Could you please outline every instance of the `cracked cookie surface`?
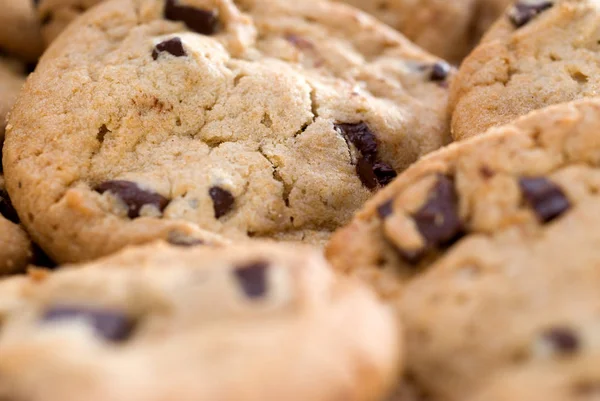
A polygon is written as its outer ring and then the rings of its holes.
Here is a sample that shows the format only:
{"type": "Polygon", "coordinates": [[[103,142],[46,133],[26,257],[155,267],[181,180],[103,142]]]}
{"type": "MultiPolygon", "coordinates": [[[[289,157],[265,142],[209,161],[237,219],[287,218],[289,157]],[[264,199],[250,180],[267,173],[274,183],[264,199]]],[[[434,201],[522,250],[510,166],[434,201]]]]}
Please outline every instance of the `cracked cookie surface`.
{"type": "Polygon", "coordinates": [[[153,244],[132,248],[86,265],[69,266],[52,273],[37,273],[28,281],[0,282],[1,295],[0,309],[3,325],[0,334],[0,398],[36,401],[115,400],[240,400],[336,401],[341,398],[358,401],[379,401],[395,380],[399,351],[397,328],[393,313],[378,301],[373,293],[356,281],[335,275],[319,252],[311,248],[257,243],[247,246],[235,246],[225,249],[200,246],[184,248],[153,244]]]}
{"type": "Polygon", "coordinates": [[[336,0],[347,3],[362,9],[380,19],[389,25],[397,29],[421,47],[455,64],[459,64],[477,42],[492,23],[513,0],[355,0],[336,0]]]}
{"type": "MultiPolygon", "coordinates": [[[[0,275],[18,272],[24,268],[31,259],[32,255],[31,243],[28,236],[18,224],[18,219],[5,189],[3,173],[0,167],[0,275]]],[[[25,79],[24,70],[22,64],[11,59],[0,57],[0,150],[4,139],[4,133],[5,119],[25,79]]]]}
{"type": "Polygon", "coordinates": [[[42,52],[43,48],[39,24],[34,9],[33,0],[0,0],[0,51],[2,51],[29,61],[35,61],[42,52]]]}
{"type": "Polygon", "coordinates": [[[450,101],[453,137],[458,140],[484,133],[488,128],[505,124],[531,111],[555,104],[598,95],[600,84],[596,68],[600,60],[600,4],[595,0],[531,0],[517,2],[493,27],[480,44],[465,60],[452,83],[450,101]]]}
{"type": "Polygon", "coordinates": [[[328,258],[337,270],[365,279],[387,300],[398,307],[405,328],[407,351],[407,370],[414,381],[435,399],[462,400],[495,374],[538,357],[540,343],[569,350],[585,342],[585,330],[593,330],[600,301],[596,291],[600,281],[597,267],[600,262],[600,197],[600,141],[597,134],[600,129],[600,101],[582,100],[536,111],[510,125],[494,129],[484,135],[451,145],[422,159],[371,200],[349,225],[333,236],[327,251],[328,258]]]}
{"type": "Polygon", "coordinates": [[[5,147],[5,165],[9,194],[30,233],[49,255],[60,262],[86,260],[112,252],[129,243],[140,243],[178,231],[207,230],[235,240],[260,237],[320,243],[339,226],[346,223],[365,200],[420,156],[448,142],[447,82],[453,70],[444,62],[428,55],[396,32],[363,13],[342,4],[317,1],[297,2],[262,0],[228,1],[119,0],[103,3],[76,21],[55,41],[28,82],[11,115],[5,147]]]}

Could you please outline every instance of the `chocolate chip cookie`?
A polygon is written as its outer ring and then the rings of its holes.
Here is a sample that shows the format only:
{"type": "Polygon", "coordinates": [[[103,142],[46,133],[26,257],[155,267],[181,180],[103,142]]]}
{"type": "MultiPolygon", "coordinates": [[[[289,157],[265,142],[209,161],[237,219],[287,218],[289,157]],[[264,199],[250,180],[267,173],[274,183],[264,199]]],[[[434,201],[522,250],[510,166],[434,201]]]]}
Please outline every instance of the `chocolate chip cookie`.
{"type": "Polygon", "coordinates": [[[225,250],[206,247],[175,247],[156,244],[128,250],[88,265],[67,267],[45,276],[38,274],[28,283],[15,283],[25,286],[26,297],[15,296],[16,308],[0,308],[4,316],[0,340],[0,398],[36,401],[113,400],[238,400],[337,401],[342,398],[358,401],[379,401],[394,381],[399,352],[396,323],[392,313],[358,282],[334,275],[319,252],[310,249],[256,243],[251,246],[235,246],[225,250]]]}
{"type": "Polygon", "coordinates": [[[206,230],[237,240],[262,237],[319,243],[347,221],[364,202],[416,159],[448,141],[447,81],[453,71],[446,63],[424,53],[396,32],[367,15],[341,4],[320,1],[292,2],[277,0],[210,1],[114,0],[100,4],[77,20],[55,41],[26,86],[11,115],[4,152],[8,191],[32,236],[59,262],[85,260],[107,254],[125,245],[167,236],[174,230],[206,230]]]}
{"type": "Polygon", "coordinates": [[[35,61],[42,52],[43,48],[39,24],[34,10],[32,0],[0,0],[0,52],[3,52],[20,57],[28,61],[35,61]]]}
{"type": "Polygon", "coordinates": [[[41,30],[45,43],[48,45],[64,30],[66,26],[83,13],[95,5],[104,0],[37,0],[36,3],[37,12],[41,22],[41,30]]]}
{"type": "Polygon", "coordinates": [[[531,111],[550,105],[598,95],[600,84],[595,68],[600,61],[600,6],[596,0],[530,0],[517,2],[497,23],[473,52],[463,63],[451,89],[452,132],[455,139],[462,139],[483,133],[490,127],[505,124],[531,111]]]}
{"type": "Polygon", "coordinates": [[[412,379],[435,399],[463,400],[495,374],[535,358],[538,352],[566,352],[587,342],[584,331],[595,327],[600,301],[597,290],[600,280],[600,198],[598,194],[600,189],[600,100],[584,100],[537,111],[511,124],[492,130],[484,135],[457,143],[423,158],[370,201],[352,223],[334,236],[328,248],[328,257],[337,269],[363,278],[372,284],[384,298],[397,305],[402,316],[407,338],[407,368],[412,379]]]}
{"type": "Polygon", "coordinates": [[[479,40],[487,29],[513,0],[403,0],[336,0],[342,1],[367,11],[401,32],[416,43],[431,52],[456,64],[462,60],[479,40]]]}
{"type": "MultiPolygon", "coordinates": [[[[4,178],[0,167],[0,275],[17,272],[25,267],[32,257],[31,244],[28,237],[21,227],[17,224],[19,220],[13,208],[4,186],[4,178]]],[[[13,60],[0,57],[0,150],[4,137],[4,131],[5,119],[24,81],[23,65],[13,60]]]]}

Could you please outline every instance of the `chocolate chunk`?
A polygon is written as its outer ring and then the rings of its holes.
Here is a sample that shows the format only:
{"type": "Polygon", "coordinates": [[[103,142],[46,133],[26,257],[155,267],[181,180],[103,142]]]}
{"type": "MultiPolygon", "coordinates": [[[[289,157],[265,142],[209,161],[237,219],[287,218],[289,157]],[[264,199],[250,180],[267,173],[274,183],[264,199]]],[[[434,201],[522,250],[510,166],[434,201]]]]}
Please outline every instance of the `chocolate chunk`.
{"type": "Polygon", "coordinates": [[[128,216],[133,219],[140,216],[140,212],[143,206],[148,205],[154,206],[162,212],[167,206],[170,200],[157,193],[145,190],[139,187],[136,183],[122,180],[112,180],[101,183],[93,189],[100,193],[109,192],[122,200],[128,206],[128,216]]]}
{"type": "Polygon", "coordinates": [[[428,200],[413,216],[415,222],[419,231],[425,240],[428,247],[436,247],[450,243],[462,234],[463,228],[460,217],[458,213],[458,197],[451,179],[443,175],[439,175],[436,185],[430,193],[428,200]]]}
{"type": "Polygon", "coordinates": [[[397,175],[393,168],[388,164],[383,162],[378,159],[378,144],[375,136],[369,128],[364,122],[352,124],[341,123],[335,124],[335,128],[344,138],[355,146],[362,156],[357,160],[356,171],[363,184],[369,189],[373,190],[380,186],[384,186],[390,183],[397,175]]]}
{"type": "Polygon", "coordinates": [[[580,346],[579,340],[575,333],[569,329],[565,328],[554,328],[549,330],[543,334],[543,339],[552,345],[553,349],[557,352],[563,354],[571,354],[577,352],[580,346]]]}
{"type": "Polygon", "coordinates": [[[8,194],[5,190],[0,190],[0,214],[10,221],[18,225],[20,222],[19,216],[13,206],[8,194]]]}
{"type": "Polygon", "coordinates": [[[371,131],[364,121],[356,124],[335,124],[335,128],[349,141],[353,144],[360,153],[366,158],[373,161],[377,155],[378,147],[375,135],[371,131]]]}
{"type": "Polygon", "coordinates": [[[157,60],[160,53],[162,52],[166,52],[176,57],[182,57],[187,55],[182,43],[181,39],[179,37],[175,37],[164,41],[156,45],[152,53],[153,60],[157,60]]]}
{"type": "Polygon", "coordinates": [[[534,1],[528,0],[530,1],[519,1],[508,11],[508,16],[513,25],[517,28],[524,26],[544,11],[552,7],[554,2],[550,1],[544,1],[542,0],[534,1]]]}
{"type": "Polygon", "coordinates": [[[377,179],[378,183],[382,186],[386,186],[390,183],[397,177],[397,173],[392,167],[385,163],[381,162],[377,162],[373,167],[373,171],[377,179]]]}
{"type": "Polygon", "coordinates": [[[249,298],[261,298],[267,291],[267,279],[268,263],[263,261],[256,262],[241,266],[235,269],[235,276],[240,286],[249,298]]]}
{"type": "Polygon", "coordinates": [[[384,219],[393,214],[393,199],[391,199],[377,207],[377,211],[380,218],[384,219]]]}
{"type": "Polygon", "coordinates": [[[42,317],[42,322],[58,322],[68,320],[80,319],[85,321],[90,324],[98,335],[109,341],[116,342],[121,342],[127,340],[132,334],[135,324],[130,318],[120,311],[96,308],[72,306],[66,306],[55,306],[45,311],[42,317]]]}
{"type": "Polygon", "coordinates": [[[432,81],[442,81],[446,80],[449,75],[451,70],[451,66],[445,62],[442,61],[434,63],[431,70],[430,79],[432,81]]]}
{"type": "Polygon", "coordinates": [[[192,30],[198,33],[206,35],[211,35],[217,32],[218,28],[218,19],[215,11],[209,10],[199,9],[191,6],[179,5],[177,0],[166,0],[164,15],[166,19],[174,21],[182,21],[192,30]]]}
{"type": "Polygon", "coordinates": [[[560,216],[570,208],[570,202],[560,187],[543,177],[534,177],[532,178],[521,178],[519,181],[520,188],[526,200],[534,210],[539,220],[545,224],[560,216]]]}
{"type": "Polygon", "coordinates": [[[215,217],[218,219],[230,212],[233,206],[235,199],[232,194],[228,191],[217,186],[215,186],[209,189],[209,194],[213,202],[215,217]]]}
{"type": "Polygon", "coordinates": [[[362,157],[357,161],[356,168],[356,172],[364,186],[371,190],[375,190],[378,186],[378,182],[377,177],[374,172],[374,167],[367,158],[362,157]]]}
{"type": "Polygon", "coordinates": [[[32,0],[35,7],[36,5],[36,8],[39,4],[39,1],[41,0],[32,0]]]}

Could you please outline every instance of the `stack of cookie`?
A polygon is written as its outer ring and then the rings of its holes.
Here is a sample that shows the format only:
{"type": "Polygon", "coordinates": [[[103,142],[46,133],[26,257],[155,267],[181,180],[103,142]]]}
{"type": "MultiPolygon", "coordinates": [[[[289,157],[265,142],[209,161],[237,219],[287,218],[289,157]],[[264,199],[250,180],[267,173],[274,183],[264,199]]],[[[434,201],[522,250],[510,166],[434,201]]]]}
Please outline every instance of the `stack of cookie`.
{"type": "Polygon", "coordinates": [[[0,38],[0,113],[3,147],[0,216],[0,322],[0,399],[39,401],[101,400],[256,401],[484,401],[597,399],[600,393],[600,320],[600,269],[600,132],[600,81],[594,74],[600,62],[600,2],[593,0],[301,0],[38,0],[13,0],[2,3],[0,38]]]}

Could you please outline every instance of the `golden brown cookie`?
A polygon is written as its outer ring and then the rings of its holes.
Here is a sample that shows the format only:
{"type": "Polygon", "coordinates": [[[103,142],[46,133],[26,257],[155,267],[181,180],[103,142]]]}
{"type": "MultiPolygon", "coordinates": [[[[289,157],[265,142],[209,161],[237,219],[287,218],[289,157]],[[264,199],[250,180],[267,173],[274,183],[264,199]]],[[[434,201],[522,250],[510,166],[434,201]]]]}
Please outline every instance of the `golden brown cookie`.
{"type": "Polygon", "coordinates": [[[398,33],[357,10],[341,4],[321,1],[293,2],[277,0],[211,1],[115,0],[101,4],[77,20],[55,41],[26,85],[10,119],[5,150],[8,191],[33,238],[57,261],[86,260],[112,252],[127,244],[168,237],[173,232],[213,232],[235,240],[260,237],[322,244],[337,227],[345,224],[364,202],[416,159],[448,142],[447,83],[452,71],[448,64],[423,52],[398,33]]]}
{"type": "Polygon", "coordinates": [[[129,401],[133,400],[160,401],[175,399],[179,401],[216,400],[261,401],[269,400],[310,401],[380,401],[394,382],[399,360],[398,330],[392,312],[376,300],[376,296],[358,282],[334,275],[320,253],[314,249],[255,243],[250,246],[236,246],[226,249],[203,247],[175,247],[157,244],[131,249],[87,265],[67,267],[25,283],[11,283],[11,288],[22,286],[21,291],[4,294],[4,284],[0,280],[0,314],[3,323],[0,335],[0,397],[4,399],[26,399],[32,401],[129,401]]]}
{"type": "Polygon", "coordinates": [[[401,312],[407,340],[407,370],[414,382],[434,399],[463,401],[495,374],[531,361],[540,343],[562,341],[562,334],[590,330],[594,327],[600,305],[597,289],[600,284],[600,170],[600,100],[585,100],[535,111],[512,124],[494,129],[484,135],[457,143],[423,158],[372,199],[350,224],[333,236],[326,255],[338,270],[364,279],[401,312]]]}
{"type": "Polygon", "coordinates": [[[505,124],[531,111],[555,104],[599,95],[600,83],[596,69],[600,61],[600,4],[593,0],[531,0],[517,2],[494,26],[481,43],[463,63],[456,78],[452,81],[450,106],[452,117],[452,131],[454,138],[458,140],[481,134],[491,127],[505,124]]]}

